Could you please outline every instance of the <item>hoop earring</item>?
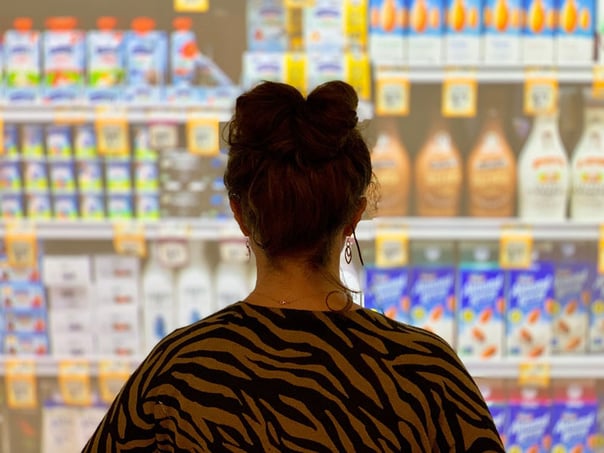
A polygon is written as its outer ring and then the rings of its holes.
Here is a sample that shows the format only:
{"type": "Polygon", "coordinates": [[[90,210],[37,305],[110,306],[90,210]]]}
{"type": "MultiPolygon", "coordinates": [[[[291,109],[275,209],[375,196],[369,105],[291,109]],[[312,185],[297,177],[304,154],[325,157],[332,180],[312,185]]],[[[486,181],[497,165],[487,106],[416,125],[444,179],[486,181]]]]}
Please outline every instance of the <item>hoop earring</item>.
{"type": "Polygon", "coordinates": [[[346,240],[345,248],[344,253],[345,260],[347,264],[350,264],[352,260],[352,254],[351,241],[349,237],[347,237],[346,240]]]}

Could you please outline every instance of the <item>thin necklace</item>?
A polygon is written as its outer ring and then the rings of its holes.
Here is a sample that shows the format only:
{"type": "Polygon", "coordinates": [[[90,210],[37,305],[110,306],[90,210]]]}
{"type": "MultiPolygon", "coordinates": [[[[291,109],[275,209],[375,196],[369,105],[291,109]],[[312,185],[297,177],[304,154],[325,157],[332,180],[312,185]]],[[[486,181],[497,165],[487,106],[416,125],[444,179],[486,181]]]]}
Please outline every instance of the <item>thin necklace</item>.
{"type": "MultiPolygon", "coordinates": [[[[353,303],[353,299],[346,291],[342,290],[332,290],[325,295],[324,302],[329,311],[336,312],[341,312],[348,311],[352,307],[353,303]],[[340,309],[333,309],[329,302],[329,298],[337,294],[343,294],[346,298],[346,304],[340,309]]],[[[255,290],[251,293],[258,296],[263,297],[282,306],[293,304],[301,300],[313,298],[320,296],[320,294],[316,294],[307,296],[300,297],[295,299],[289,300],[281,298],[275,298],[261,292],[255,290]]]]}

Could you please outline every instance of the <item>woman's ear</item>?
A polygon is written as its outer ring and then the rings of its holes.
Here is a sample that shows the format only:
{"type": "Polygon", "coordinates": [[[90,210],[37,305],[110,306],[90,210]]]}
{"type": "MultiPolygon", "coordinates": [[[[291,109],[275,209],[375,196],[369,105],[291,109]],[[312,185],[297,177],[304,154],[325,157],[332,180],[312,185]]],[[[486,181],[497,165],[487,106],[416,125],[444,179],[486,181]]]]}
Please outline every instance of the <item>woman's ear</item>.
{"type": "Polygon", "coordinates": [[[230,197],[229,200],[230,207],[233,213],[235,219],[240,229],[244,236],[249,237],[249,232],[244,223],[242,217],[241,206],[238,200],[234,197],[230,197]]]}
{"type": "Polygon", "coordinates": [[[364,213],[367,206],[367,198],[363,196],[360,200],[359,205],[356,212],[355,212],[353,217],[348,228],[345,228],[344,233],[347,236],[351,236],[355,230],[364,213]]]}

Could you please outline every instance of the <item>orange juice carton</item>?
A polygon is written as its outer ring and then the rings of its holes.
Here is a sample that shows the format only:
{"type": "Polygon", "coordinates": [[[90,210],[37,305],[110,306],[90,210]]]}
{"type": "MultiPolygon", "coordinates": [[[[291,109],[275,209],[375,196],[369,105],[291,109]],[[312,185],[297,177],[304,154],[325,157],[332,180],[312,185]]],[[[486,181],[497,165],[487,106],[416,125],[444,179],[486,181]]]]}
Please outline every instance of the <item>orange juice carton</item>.
{"type": "Polygon", "coordinates": [[[590,308],[589,335],[588,340],[589,344],[588,348],[590,352],[595,352],[600,353],[604,352],[604,274],[598,274],[594,279],[592,290],[592,300],[590,308]]]}
{"type": "Polygon", "coordinates": [[[444,7],[443,0],[410,0],[409,9],[409,23],[408,40],[409,52],[408,56],[410,64],[421,65],[442,65],[444,56],[443,54],[444,48],[443,40],[444,36],[444,7]]]}
{"type": "Polygon", "coordinates": [[[453,251],[451,246],[434,244],[428,245],[424,244],[419,246],[416,242],[412,246],[412,256],[413,266],[410,273],[409,297],[410,303],[410,323],[436,333],[453,347],[455,339],[454,331],[455,325],[455,268],[453,262],[453,251]]]}
{"type": "Polygon", "coordinates": [[[522,62],[526,65],[552,65],[555,61],[555,56],[554,35],[556,23],[556,0],[524,0],[524,9],[523,14],[525,18],[524,25],[522,48],[522,62]]]}
{"type": "Polygon", "coordinates": [[[555,42],[556,48],[556,57],[558,65],[592,65],[594,58],[594,36],[595,28],[594,24],[596,19],[595,0],[560,0],[555,42]]]}
{"type": "Polygon", "coordinates": [[[275,52],[282,52],[287,50],[288,41],[286,30],[286,11],[282,0],[248,0],[246,12],[247,30],[247,50],[254,52],[262,52],[266,51],[275,52]]]}
{"type": "Polygon", "coordinates": [[[514,65],[520,63],[521,42],[522,28],[522,0],[486,0],[483,12],[483,20],[484,32],[483,36],[484,46],[484,62],[487,64],[498,65],[514,65]]]}
{"type": "Polygon", "coordinates": [[[554,301],[554,264],[546,254],[536,254],[530,269],[513,269],[508,272],[506,335],[507,343],[507,354],[512,357],[535,358],[549,355],[551,351],[552,335],[552,317],[554,301]]]}
{"type": "Polygon", "coordinates": [[[369,51],[373,61],[380,63],[387,63],[394,62],[401,64],[407,61],[408,51],[408,13],[406,0],[370,0],[369,51]]]}
{"type": "Polygon", "coordinates": [[[589,310],[591,303],[591,291],[593,282],[594,266],[586,257],[590,245],[577,243],[560,243],[559,248],[559,257],[556,264],[554,286],[553,333],[552,350],[553,354],[567,354],[586,353],[589,325],[589,310]]]}
{"type": "Polygon", "coordinates": [[[550,433],[552,401],[548,389],[535,387],[527,387],[517,386],[510,390],[509,413],[509,423],[507,433],[506,451],[522,453],[549,453],[551,441],[550,433]]]}
{"type": "Polygon", "coordinates": [[[504,349],[505,272],[499,268],[496,259],[497,253],[495,245],[462,243],[460,247],[461,260],[458,277],[459,281],[458,298],[459,303],[458,316],[457,349],[461,357],[488,359],[495,357],[501,357],[504,349]]]}
{"type": "Polygon", "coordinates": [[[313,5],[304,8],[303,13],[303,32],[305,49],[307,53],[324,52],[342,53],[345,48],[344,17],[344,3],[340,0],[315,0],[313,5]]]}
{"type": "Polygon", "coordinates": [[[365,308],[377,311],[392,319],[402,322],[409,322],[409,297],[408,292],[409,274],[408,269],[404,267],[382,268],[366,266],[363,285],[365,308]]]}
{"type": "Polygon", "coordinates": [[[551,430],[552,452],[561,451],[593,453],[596,441],[598,405],[595,381],[590,379],[574,380],[561,379],[554,382],[553,389],[553,400],[551,430]]]}
{"type": "Polygon", "coordinates": [[[509,420],[509,409],[506,383],[504,379],[493,379],[477,378],[476,382],[488,407],[503,444],[506,445],[507,441],[507,435],[509,420]]]}
{"type": "Polygon", "coordinates": [[[444,51],[446,64],[465,65],[473,65],[482,62],[482,0],[446,0],[445,50],[444,51]]]}

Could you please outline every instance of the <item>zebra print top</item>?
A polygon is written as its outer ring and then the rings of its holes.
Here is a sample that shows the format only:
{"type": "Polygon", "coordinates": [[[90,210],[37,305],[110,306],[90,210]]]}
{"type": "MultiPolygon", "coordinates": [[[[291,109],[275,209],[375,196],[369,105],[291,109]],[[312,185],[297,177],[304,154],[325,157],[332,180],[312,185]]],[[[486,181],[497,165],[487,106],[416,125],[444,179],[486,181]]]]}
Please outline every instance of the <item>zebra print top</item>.
{"type": "Polygon", "coordinates": [[[161,341],[127,381],[86,446],[83,452],[470,452],[505,452],[488,409],[474,382],[452,349],[436,335],[394,321],[376,312],[364,309],[340,313],[262,307],[238,302],[201,321],[175,331],[161,341]]]}

